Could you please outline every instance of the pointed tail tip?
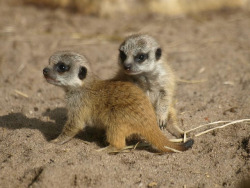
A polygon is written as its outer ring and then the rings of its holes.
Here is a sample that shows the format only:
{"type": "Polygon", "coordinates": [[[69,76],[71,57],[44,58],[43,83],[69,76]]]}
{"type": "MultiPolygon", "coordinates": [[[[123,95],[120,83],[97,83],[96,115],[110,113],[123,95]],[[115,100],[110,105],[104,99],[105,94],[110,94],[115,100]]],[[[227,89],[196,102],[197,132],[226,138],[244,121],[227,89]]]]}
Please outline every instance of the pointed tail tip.
{"type": "Polygon", "coordinates": [[[190,139],[184,143],[183,146],[184,146],[186,150],[190,148],[192,148],[193,144],[194,144],[194,140],[192,139],[190,139]]]}

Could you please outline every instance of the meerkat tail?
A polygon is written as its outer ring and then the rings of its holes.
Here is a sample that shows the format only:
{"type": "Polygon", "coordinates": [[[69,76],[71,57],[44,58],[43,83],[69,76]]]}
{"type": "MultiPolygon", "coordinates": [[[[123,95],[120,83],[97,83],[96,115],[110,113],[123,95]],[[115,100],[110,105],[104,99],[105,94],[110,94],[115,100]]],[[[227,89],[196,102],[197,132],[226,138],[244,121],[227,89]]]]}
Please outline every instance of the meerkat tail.
{"type": "Polygon", "coordinates": [[[141,136],[143,136],[153,145],[158,149],[163,152],[179,152],[187,150],[193,146],[194,141],[195,140],[191,139],[184,143],[180,144],[169,141],[163,134],[160,130],[161,129],[154,129],[150,131],[150,134],[148,134],[145,132],[143,132],[147,134],[143,135],[141,136]]]}

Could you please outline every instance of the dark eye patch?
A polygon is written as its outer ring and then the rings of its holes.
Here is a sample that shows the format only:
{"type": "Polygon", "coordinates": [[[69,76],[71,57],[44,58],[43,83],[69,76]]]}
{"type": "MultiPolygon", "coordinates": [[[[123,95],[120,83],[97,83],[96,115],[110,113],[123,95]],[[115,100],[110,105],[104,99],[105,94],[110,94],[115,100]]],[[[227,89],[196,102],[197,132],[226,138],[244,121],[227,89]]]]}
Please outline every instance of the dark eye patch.
{"type": "Polygon", "coordinates": [[[156,60],[159,60],[162,54],[162,52],[161,48],[158,48],[155,53],[156,60]]]}
{"type": "Polygon", "coordinates": [[[125,61],[127,57],[127,55],[121,50],[119,50],[120,52],[119,56],[122,61],[125,61]]]}
{"type": "Polygon", "coordinates": [[[148,54],[142,53],[137,54],[134,58],[135,62],[141,63],[145,61],[147,58],[148,60],[148,54]]]}
{"type": "Polygon", "coordinates": [[[58,62],[55,66],[56,71],[60,73],[63,73],[70,70],[70,66],[65,64],[66,63],[59,61],[61,62],[58,62]]]}
{"type": "Polygon", "coordinates": [[[86,77],[87,73],[87,68],[82,66],[83,67],[80,67],[78,75],[79,79],[82,80],[86,77]]]}

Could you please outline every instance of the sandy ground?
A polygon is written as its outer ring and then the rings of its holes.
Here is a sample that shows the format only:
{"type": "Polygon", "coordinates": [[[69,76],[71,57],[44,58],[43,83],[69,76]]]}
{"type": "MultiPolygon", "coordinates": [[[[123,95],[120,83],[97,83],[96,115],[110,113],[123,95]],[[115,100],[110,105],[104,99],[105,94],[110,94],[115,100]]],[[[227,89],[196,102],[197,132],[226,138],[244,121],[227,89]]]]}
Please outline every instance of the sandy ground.
{"type": "Polygon", "coordinates": [[[161,16],[144,16],[136,18],[121,15],[114,18],[101,18],[89,17],[60,10],[41,9],[33,6],[25,6],[1,0],[0,5],[0,154],[0,187],[170,187],[207,187],[238,187],[241,180],[249,178],[249,149],[250,145],[249,138],[250,129],[248,123],[239,123],[195,138],[195,143],[192,149],[182,153],[160,155],[146,148],[134,150],[128,153],[122,153],[115,155],[95,151],[104,146],[103,137],[94,130],[87,129],[65,145],[56,145],[48,142],[59,134],[66,120],[66,110],[64,106],[64,94],[62,90],[49,84],[43,79],[42,70],[47,64],[49,56],[55,51],[70,49],[86,55],[93,65],[94,70],[102,79],[110,78],[117,69],[117,63],[118,47],[124,37],[131,33],[140,32],[147,32],[157,38],[161,44],[169,63],[174,69],[179,80],[176,95],[176,105],[181,126],[185,131],[204,123],[221,120],[232,120],[250,118],[250,13],[239,10],[227,11],[182,17],[172,18],[161,16]],[[182,80],[194,80],[198,82],[187,83],[182,80]]]}

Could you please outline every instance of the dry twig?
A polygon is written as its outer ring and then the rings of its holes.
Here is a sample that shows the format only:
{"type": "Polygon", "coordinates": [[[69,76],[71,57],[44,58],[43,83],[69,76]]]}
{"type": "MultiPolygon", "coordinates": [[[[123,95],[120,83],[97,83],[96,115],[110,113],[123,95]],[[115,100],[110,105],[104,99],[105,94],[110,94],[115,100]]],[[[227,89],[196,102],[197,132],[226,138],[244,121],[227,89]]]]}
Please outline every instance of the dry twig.
{"type": "Polygon", "coordinates": [[[177,79],[177,82],[179,82],[191,84],[195,84],[200,83],[208,81],[203,79],[204,80],[187,80],[181,79],[177,79]]]}
{"type": "Polygon", "coordinates": [[[195,128],[191,129],[187,131],[185,131],[186,134],[200,128],[208,125],[212,125],[222,123],[227,123],[231,121],[215,121],[217,122],[213,122],[206,124],[201,125],[195,128]]]}
{"type": "Polygon", "coordinates": [[[164,148],[169,149],[169,150],[177,153],[181,153],[181,151],[175,149],[165,146],[164,147],[164,148]]]}
{"type": "Polygon", "coordinates": [[[175,139],[169,139],[169,141],[174,142],[178,142],[176,143],[180,142],[183,142],[184,139],[182,138],[179,138],[175,139]]]}
{"type": "Polygon", "coordinates": [[[195,135],[197,137],[209,132],[213,131],[214,130],[223,128],[229,125],[236,124],[237,123],[246,122],[250,121],[250,119],[243,119],[239,120],[236,120],[226,124],[212,128],[205,131],[199,133],[195,135]]]}
{"type": "Polygon", "coordinates": [[[16,94],[17,93],[19,95],[24,96],[22,97],[28,98],[28,95],[20,91],[16,90],[14,90],[16,94]]]}

